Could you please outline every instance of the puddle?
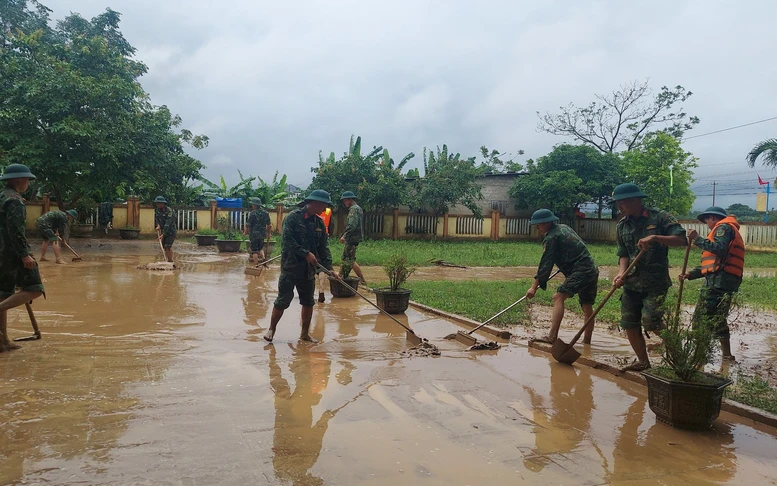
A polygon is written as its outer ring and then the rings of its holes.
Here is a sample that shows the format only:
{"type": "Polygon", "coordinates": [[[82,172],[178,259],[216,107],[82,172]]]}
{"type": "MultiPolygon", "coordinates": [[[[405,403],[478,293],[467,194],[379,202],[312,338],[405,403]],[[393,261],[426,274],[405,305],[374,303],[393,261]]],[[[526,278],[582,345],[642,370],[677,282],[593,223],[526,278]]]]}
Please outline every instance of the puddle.
{"type": "MultiPolygon", "coordinates": [[[[23,349],[0,355],[0,483],[163,484],[505,484],[528,483],[593,484],[648,481],[664,482],[762,484],[777,476],[771,451],[777,450],[776,430],[748,424],[724,412],[711,431],[691,434],[658,423],[648,408],[645,389],[592,369],[557,365],[544,354],[518,345],[505,345],[497,351],[465,351],[465,345],[442,337],[461,329],[450,321],[412,309],[399,318],[441,350],[441,357],[404,359],[399,354],[409,348],[404,329],[360,299],[330,299],[315,306],[311,333],[321,344],[298,343],[300,307],[295,300],[282,319],[272,346],[263,342],[276,291],[278,268],[273,266],[260,277],[244,276],[245,255],[227,256],[180,244],[180,270],[165,273],[137,270],[135,266],[155,261],[153,241],[82,252],[86,262],[61,266],[41,265],[49,299],[33,304],[44,338],[39,341],[22,343],[23,349]]],[[[32,330],[23,309],[8,313],[11,338],[26,335],[32,330]]],[[[595,352],[620,353],[622,344],[615,336],[597,330],[595,352]]],[[[773,348],[747,341],[752,356],[774,361],[773,348]]],[[[748,326],[764,325],[755,314],[748,326]]]]}

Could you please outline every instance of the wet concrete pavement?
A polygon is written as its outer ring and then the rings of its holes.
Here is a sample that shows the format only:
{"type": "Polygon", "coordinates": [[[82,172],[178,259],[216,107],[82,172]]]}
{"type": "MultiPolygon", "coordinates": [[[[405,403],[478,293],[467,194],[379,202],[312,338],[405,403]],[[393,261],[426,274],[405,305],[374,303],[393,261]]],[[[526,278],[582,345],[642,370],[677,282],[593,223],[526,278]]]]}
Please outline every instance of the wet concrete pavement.
{"type": "MultiPolygon", "coordinates": [[[[723,413],[712,430],[700,433],[680,431],[656,422],[643,387],[585,367],[560,365],[544,354],[513,343],[497,351],[467,353],[459,342],[441,339],[460,328],[448,321],[410,309],[402,319],[443,350],[440,358],[400,358],[407,345],[404,330],[358,298],[330,300],[314,309],[312,333],[321,345],[299,344],[299,306],[295,300],[279,326],[274,345],[267,346],[260,337],[268,325],[278,274],[275,268],[258,277],[243,275],[245,256],[225,257],[195,250],[181,255],[182,269],[170,274],[137,270],[136,265],[153,261],[152,256],[85,254],[86,262],[62,266],[42,264],[49,299],[33,304],[44,336],[41,341],[22,343],[24,349],[0,355],[0,424],[0,484],[293,484],[297,485],[390,484],[502,484],[535,483],[586,484],[629,483],[702,484],[713,482],[765,484],[777,482],[777,431],[723,413]]],[[[23,309],[9,313],[11,337],[26,335],[31,329],[23,309]]]]}

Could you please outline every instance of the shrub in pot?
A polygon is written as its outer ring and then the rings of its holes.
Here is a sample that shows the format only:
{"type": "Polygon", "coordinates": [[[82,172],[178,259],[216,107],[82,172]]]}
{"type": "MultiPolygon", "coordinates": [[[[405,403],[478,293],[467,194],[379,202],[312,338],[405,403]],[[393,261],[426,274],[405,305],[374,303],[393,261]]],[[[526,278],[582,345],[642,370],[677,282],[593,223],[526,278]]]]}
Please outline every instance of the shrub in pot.
{"type": "Polygon", "coordinates": [[[119,229],[120,238],[127,240],[133,240],[138,239],[141,229],[136,227],[130,226],[126,226],[119,229]]]}
{"type": "Polygon", "coordinates": [[[217,221],[218,235],[215,242],[219,252],[239,252],[244,238],[241,232],[234,228],[227,217],[220,217],[217,221]]]}
{"type": "Polygon", "coordinates": [[[412,291],[401,287],[415,270],[415,268],[409,266],[406,257],[398,254],[394,254],[383,264],[383,269],[389,279],[389,287],[386,288],[374,289],[377,299],[377,305],[388,313],[395,314],[404,313],[407,309],[412,291]]]}
{"type": "MultiPolygon", "coordinates": [[[[355,292],[344,285],[338,280],[332,277],[328,277],[330,284],[330,291],[334,297],[351,297],[355,295],[355,292]]],[[[357,289],[359,281],[358,277],[349,277],[352,266],[346,262],[342,262],[339,273],[342,280],[349,286],[354,289],[357,289]]]]}
{"type": "Polygon", "coordinates": [[[696,321],[691,325],[683,324],[679,314],[673,310],[667,310],[664,320],[665,328],[661,333],[663,340],[663,365],[641,372],[647,381],[650,407],[655,414],[658,420],[678,428],[697,429],[709,428],[719,415],[724,389],[733,382],[729,379],[700,371],[708,361],[718,343],[712,322],[696,321]]]}
{"type": "Polygon", "coordinates": [[[195,238],[197,242],[198,246],[212,246],[216,244],[216,239],[220,234],[218,230],[209,228],[198,229],[195,234],[195,238]]]}

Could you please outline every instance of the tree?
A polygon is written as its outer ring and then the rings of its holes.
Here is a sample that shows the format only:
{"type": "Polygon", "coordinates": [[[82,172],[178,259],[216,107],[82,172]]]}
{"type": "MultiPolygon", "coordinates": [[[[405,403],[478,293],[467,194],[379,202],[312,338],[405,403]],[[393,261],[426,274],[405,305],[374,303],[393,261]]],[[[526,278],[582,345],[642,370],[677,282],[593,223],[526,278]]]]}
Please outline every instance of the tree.
{"type": "Polygon", "coordinates": [[[674,214],[686,214],[691,208],[695,200],[695,196],[689,187],[693,181],[693,169],[697,167],[696,158],[690,153],[684,151],[677,139],[666,133],[656,133],[647,136],[640,147],[622,154],[624,175],[626,180],[637,184],[648,197],[648,204],[670,212],[674,214]]]}
{"type": "Polygon", "coordinates": [[[480,149],[483,160],[480,164],[480,168],[485,172],[490,172],[499,173],[504,170],[509,171],[518,171],[522,170],[522,165],[514,161],[515,156],[524,155],[524,151],[519,149],[514,157],[506,153],[501,153],[497,150],[489,150],[484,144],[480,149]]]}
{"type": "Polygon", "coordinates": [[[528,175],[517,178],[510,190],[509,195],[515,199],[518,209],[526,209],[538,207],[545,207],[553,210],[559,214],[570,216],[574,214],[574,209],[587,202],[597,202],[599,217],[603,208],[610,199],[613,188],[622,181],[622,171],[619,157],[614,154],[600,152],[588,145],[578,145],[562,144],[555,147],[550,153],[527,165],[528,175]],[[573,174],[574,184],[570,185],[564,179],[573,174]],[[558,185],[557,189],[553,189],[554,184],[558,185]]]}
{"type": "Polygon", "coordinates": [[[366,155],[361,154],[361,137],[351,137],[348,151],[337,160],[333,151],[326,160],[319,152],[319,165],[310,169],[315,175],[309,187],[311,189],[325,189],[335,198],[345,191],[354,191],[359,198],[359,203],[366,212],[381,212],[404,204],[407,198],[408,190],[401,171],[414,154],[409,152],[396,166],[388,150],[376,146],[366,155]]]}
{"type": "Polygon", "coordinates": [[[29,165],[37,176],[37,189],[53,194],[60,208],[73,207],[82,197],[92,201],[123,198],[132,193],[148,200],[162,193],[172,202],[184,202],[195,190],[187,185],[199,174],[202,164],[184,151],[184,143],[198,149],[207,146],[208,138],[180,128],[181,119],[164,106],[159,107],[152,105],[137,79],[148,70],[144,64],[133,59],[135,50],[124,38],[119,29],[120,14],[110,9],[89,21],[73,13],[51,29],[48,24],[48,9],[35,2],[30,2],[34,9],[27,8],[27,1],[3,2],[1,25],[5,28],[0,39],[0,141],[0,164],[19,162],[29,165]]]}
{"type": "Polygon", "coordinates": [[[769,167],[777,168],[777,139],[768,139],[757,144],[748,154],[746,158],[747,162],[750,167],[753,167],[758,159],[762,158],[763,165],[769,167]]]}
{"type": "Polygon", "coordinates": [[[595,95],[597,101],[593,101],[587,107],[579,108],[572,103],[559,108],[561,113],[540,115],[537,111],[539,119],[538,130],[557,135],[569,137],[608,153],[632,150],[641,144],[647,135],[655,131],[661,131],[677,138],[700,122],[697,116],[689,116],[680,108],[676,111],[671,111],[674,105],[686,101],[693,93],[678,85],[672,89],[663,86],[655,97],[651,97],[652,93],[649,87],[649,81],[635,81],[625,84],[609,95],[595,95]]]}
{"type": "Polygon", "coordinates": [[[474,157],[462,159],[459,153],[453,154],[449,153],[447,145],[443,145],[441,149],[438,145],[437,152],[424,150],[424,177],[412,181],[412,193],[411,200],[413,206],[429,210],[436,215],[445,214],[451,206],[462,205],[470,209],[476,217],[482,218],[482,213],[476,202],[483,199],[480,186],[476,183],[476,179],[484,172],[476,166],[474,157]]]}

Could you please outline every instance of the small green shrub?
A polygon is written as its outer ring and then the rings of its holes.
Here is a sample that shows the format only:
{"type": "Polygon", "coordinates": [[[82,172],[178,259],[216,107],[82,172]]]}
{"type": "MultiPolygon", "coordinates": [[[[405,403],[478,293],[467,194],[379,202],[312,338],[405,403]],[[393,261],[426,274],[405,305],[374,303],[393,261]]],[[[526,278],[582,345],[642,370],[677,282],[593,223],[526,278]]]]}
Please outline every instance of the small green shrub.
{"type": "Polygon", "coordinates": [[[216,229],[208,228],[201,228],[203,229],[198,229],[195,235],[204,236],[217,236],[221,233],[216,229]]]}
{"type": "Polygon", "coordinates": [[[392,254],[383,265],[384,272],[385,272],[389,279],[389,286],[391,291],[397,291],[406,282],[408,278],[415,270],[415,268],[408,265],[407,259],[404,255],[396,254],[392,254]]]}

